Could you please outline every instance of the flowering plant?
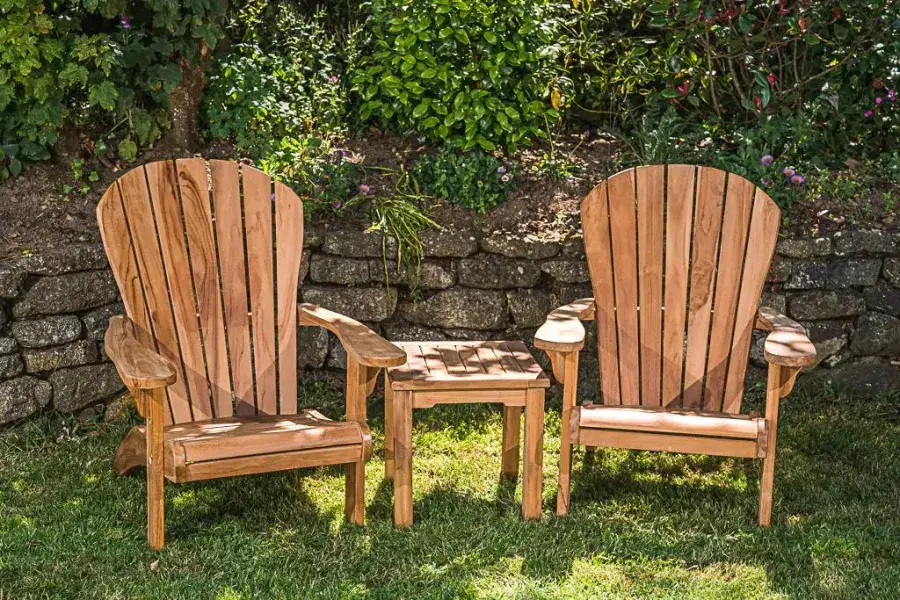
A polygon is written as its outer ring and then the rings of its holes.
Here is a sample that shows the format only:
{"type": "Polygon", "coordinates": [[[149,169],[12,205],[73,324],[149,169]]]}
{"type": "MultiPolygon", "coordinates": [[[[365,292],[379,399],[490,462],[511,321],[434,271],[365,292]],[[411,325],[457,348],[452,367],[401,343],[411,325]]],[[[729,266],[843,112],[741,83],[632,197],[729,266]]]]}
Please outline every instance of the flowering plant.
{"type": "Polygon", "coordinates": [[[414,172],[427,191],[450,202],[482,213],[506,200],[514,187],[519,173],[519,163],[509,160],[501,160],[490,154],[477,150],[467,153],[460,153],[445,145],[436,155],[422,155],[415,163],[414,172]]]}

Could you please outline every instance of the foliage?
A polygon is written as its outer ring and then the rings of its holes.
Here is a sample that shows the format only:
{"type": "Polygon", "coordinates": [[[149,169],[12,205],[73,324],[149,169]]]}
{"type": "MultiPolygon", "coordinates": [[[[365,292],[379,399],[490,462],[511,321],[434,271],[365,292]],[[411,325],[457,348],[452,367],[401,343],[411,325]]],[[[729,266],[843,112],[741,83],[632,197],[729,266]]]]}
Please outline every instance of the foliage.
{"type": "Polygon", "coordinates": [[[92,130],[95,154],[117,154],[120,158],[133,159],[139,148],[152,144],[168,124],[168,94],[180,83],[179,59],[197,60],[201,46],[214,47],[223,33],[220,22],[224,14],[223,0],[194,0],[188,3],[165,0],[142,0],[127,5],[121,0],[96,0],[89,2],[69,0],[47,3],[37,0],[0,0],[0,110],[0,180],[21,171],[23,162],[47,159],[65,122],[92,130]],[[109,150],[114,141],[116,150],[109,150]]]}
{"type": "Polygon", "coordinates": [[[204,111],[211,136],[219,138],[233,138],[240,148],[255,158],[261,158],[290,144],[285,139],[296,139],[313,131],[323,134],[340,132],[343,128],[347,110],[346,92],[343,83],[344,61],[352,52],[352,44],[341,49],[342,39],[325,28],[325,13],[319,10],[306,17],[290,4],[282,3],[258,5],[251,2],[236,18],[231,33],[242,41],[217,59],[205,94],[204,111]]]}
{"type": "Polygon", "coordinates": [[[466,151],[477,146],[492,151],[498,144],[511,151],[536,137],[543,137],[544,118],[557,119],[559,115],[552,105],[556,83],[553,67],[557,47],[553,44],[554,30],[546,3],[527,0],[502,0],[491,2],[480,0],[372,0],[368,5],[373,47],[353,73],[353,88],[360,98],[360,118],[364,123],[374,119],[383,127],[421,135],[433,141],[446,141],[466,151]]]}
{"type": "Polygon", "coordinates": [[[425,154],[419,157],[414,166],[414,173],[429,192],[450,202],[482,213],[499,204],[506,201],[511,191],[515,187],[519,166],[517,162],[509,160],[501,160],[490,154],[477,150],[467,153],[460,153],[448,146],[444,146],[437,154],[431,155],[425,154]]]}
{"type": "Polygon", "coordinates": [[[867,112],[875,106],[875,98],[900,85],[900,75],[895,68],[900,58],[900,4],[861,0],[834,2],[729,2],[627,0],[615,3],[573,2],[559,17],[568,32],[561,42],[567,49],[566,66],[572,85],[566,90],[584,113],[598,116],[611,125],[643,98],[662,98],[708,122],[728,123],[730,128],[751,127],[766,121],[786,129],[802,120],[810,136],[811,150],[822,159],[838,163],[849,155],[876,153],[895,146],[900,122],[867,112]]]}

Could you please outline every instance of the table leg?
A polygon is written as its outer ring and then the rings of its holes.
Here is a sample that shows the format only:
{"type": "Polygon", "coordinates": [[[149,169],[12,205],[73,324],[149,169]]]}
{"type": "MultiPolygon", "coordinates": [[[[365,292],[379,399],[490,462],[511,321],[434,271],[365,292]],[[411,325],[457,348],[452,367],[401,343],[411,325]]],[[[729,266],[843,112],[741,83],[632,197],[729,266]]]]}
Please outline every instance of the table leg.
{"type": "Polygon", "coordinates": [[[525,417],[524,469],[523,483],[523,519],[540,519],[541,511],[542,487],[542,451],[544,411],[544,388],[527,390],[525,417]]]}
{"type": "Polygon", "coordinates": [[[413,522],[412,492],[412,391],[393,391],[394,453],[395,467],[394,482],[394,526],[399,527],[411,526],[413,522]]]}
{"type": "Polygon", "coordinates": [[[389,376],[386,376],[385,381],[384,405],[385,449],[385,479],[393,480],[395,472],[394,445],[393,398],[393,393],[389,376]]]}
{"type": "Polygon", "coordinates": [[[520,436],[522,408],[518,406],[503,406],[503,433],[501,467],[501,478],[509,478],[514,479],[518,477],[520,436]]]}

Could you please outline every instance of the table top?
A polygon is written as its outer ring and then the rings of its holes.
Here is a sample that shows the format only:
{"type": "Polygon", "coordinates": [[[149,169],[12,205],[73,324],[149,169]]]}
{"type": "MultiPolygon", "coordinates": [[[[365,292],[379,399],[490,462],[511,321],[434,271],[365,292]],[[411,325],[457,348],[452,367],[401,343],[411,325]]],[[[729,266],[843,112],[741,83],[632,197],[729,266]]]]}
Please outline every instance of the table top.
{"type": "Polygon", "coordinates": [[[407,362],[403,365],[387,369],[393,390],[429,390],[490,389],[521,389],[549,387],[550,381],[529,352],[525,344],[519,341],[442,341],[438,342],[399,342],[395,344],[407,353],[407,362]]]}

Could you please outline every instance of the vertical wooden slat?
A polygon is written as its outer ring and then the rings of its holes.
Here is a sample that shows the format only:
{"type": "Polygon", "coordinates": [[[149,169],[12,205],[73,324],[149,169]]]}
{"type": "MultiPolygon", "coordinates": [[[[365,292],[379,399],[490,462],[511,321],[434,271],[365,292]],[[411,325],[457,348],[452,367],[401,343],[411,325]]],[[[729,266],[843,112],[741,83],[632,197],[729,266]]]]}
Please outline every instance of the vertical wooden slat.
{"type": "MultiPolygon", "coordinates": [[[[149,310],[146,302],[126,216],[123,209],[118,184],[114,183],[106,191],[98,204],[97,212],[100,231],[108,258],[121,295],[127,316],[137,325],[137,333],[142,342],[154,351],[158,350],[153,334],[149,310]]],[[[170,424],[174,421],[166,390],[166,400],[165,423],[170,424]]]]}
{"type": "Polygon", "coordinates": [[[639,290],[641,353],[641,404],[645,406],[659,406],[661,394],[662,356],[663,248],[663,207],[665,196],[665,166],[658,165],[637,168],[637,199],[639,290]]]}
{"type": "Polygon", "coordinates": [[[295,193],[279,182],[275,182],[275,217],[277,252],[276,263],[277,306],[279,369],[279,414],[293,414],[297,412],[297,288],[303,240],[303,218],[302,203],[295,193]]]}
{"type": "Polygon", "coordinates": [[[518,406],[503,406],[502,431],[501,470],[501,478],[515,479],[518,475],[522,407],[518,406]]]}
{"type": "MultiPolygon", "coordinates": [[[[191,408],[187,391],[185,370],[178,342],[174,317],[170,306],[165,274],[154,227],[154,222],[144,169],[138,167],[119,179],[122,196],[134,243],[135,252],[149,309],[154,334],[159,352],[178,366],[178,380],[168,388],[169,399],[174,424],[192,421],[191,408]]],[[[124,231],[116,235],[126,235],[124,231]]]]}
{"type": "Polygon", "coordinates": [[[698,171],[698,178],[694,220],[688,313],[688,326],[683,389],[683,407],[693,409],[701,408],[712,310],[714,296],[715,274],[718,252],[726,174],[722,170],[700,167],[698,171]]]}
{"type": "Polygon", "coordinates": [[[559,517],[568,514],[570,498],[570,488],[572,453],[572,414],[575,409],[577,388],[579,354],[577,351],[565,353],[563,369],[564,374],[563,378],[564,382],[563,388],[560,441],[557,506],[556,512],[559,517]]]}
{"type": "Polygon", "coordinates": [[[211,160],[210,165],[220,272],[222,284],[226,331],[231,369],[235,409],[238,415],[251,415],[255,413],[255,404],[253,384],[253,368],[251,360],[249,310],[247,300],[246,268],[244,258],[244,242],[238,164],[230,161],[211,160]]]}
{"type": "Polygon", "coordinates": [[[722,242],[718,262],[714,309],[711,326],[709,356],[706,371],[706,380],[703,404],[704,410],[713,412],[721,410],[736,310],[754,192],[754,185],[742,177],[729,175],[721,238],[722,242]]]}
{"type": "Polygon", "coordinates": [[[273,208],[271,180],[267,174],[245,165],[241,168],[243,177],[244,211],[249,282],[254,367],[256,376],[257,410],[258,414],[277,414],[276,382],[276,355],[274,290],[273,239],[272,222],[273,208]]]}
{"type": "Polygon", "coordinates": [[[210,380],[215,415],[220,418],[233,416],[232,397],[221,294],[219,286],[216,252],[211,209],[208,189],[206,163],[202,158],[176,160],[180,194],[194,287],[196,295],[201,334],[203,339],[207,370],[210,380]]]}
{"type": "Polygon", "coordinates": [[[634,170],[627,170],[608,179],[609,206],[615,300],[616,322],[618,333],[621,405],[640,405],[640,346],[638,316],[638,298],[635,211],[635,191],[634,170]]]}
{"type": "Polygon", "coordinates": [[[148,543],[153,550],[160,550],[164,544],[164,484],[165,480],[163,415],[164,411],[164,401],[161,388],[153,390],[143,390],[139,392],[140,400],[146,408],[146,447],[147,467],[146,471],[147,485],[147,531],[148,543]]]}
{"type": "Polygon", "coordinates": [[[669,165],[667,175],[666,198],[664,315],[663,332],[662,406],[677,406],[681,399],[687,293],[695,179],[695,167],[688,165],[669,165]]]}
{"type": "Polygon", "coordinates": [[[729,413],[739,413],[743,394],[744,380],[754,324],[762,289],[774,251],[780,220],[780,211],[771,199],[763,192],[757,188],[752,212],[742,279],[733,335],[722,411],[729,413]]]}
{"type": "Polygon", "coordinates": [[[397,390],[393,392],[394,450],[395,467],[394,484],[394,526],[399,527],[405,527],[413,524],[412,487],[412,424],[413,392],[397,390]]]}
{"type": "Polygon", "coordinates": [[[613,290],[612,259],[610,252],[609,213],[607,190],[607,183],[603,182],[592,190],[582,202],[582,222],[586,255],[596,304],[596,316],[602,399],[604,404],[621,404],[620,393],[618,359],[618,348],[613,290]]]}
{"type": "Polygon", "coordinates": [[[195,303],[190,265],[185,240],[184,225],[181,214],[176,171],[174,163],[167,161],[146,164],[148,187],[155,217],[175,320],[175,324],[183,360],[194,420],[207,420],[213,417],[210,399],[210,391],[200,334],[200,326],[195,303]]]}
{"type": "MultiPolygon", "coordinates": [[[[366,395],[366,383],[367,369],[352,357],[348,357],[346,376],[346,415],[347,421],[355,421],[365,425],[367,416],[366,395]]],[[[345,519],[362,526],[365,520],[365,460],[352,463],[345,464],[345,519]]],[[[297,280],[297,273],[293,278],[297,280]]]]}

